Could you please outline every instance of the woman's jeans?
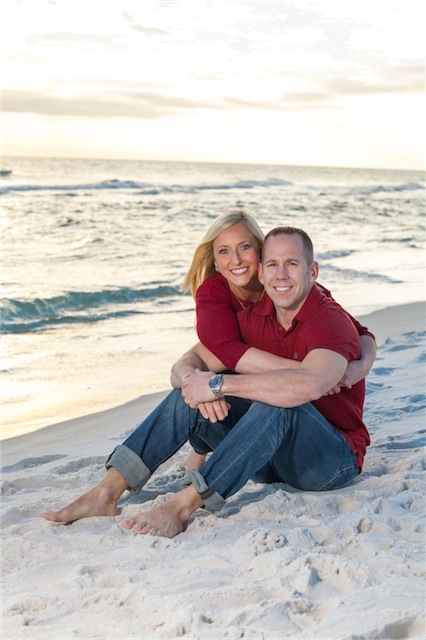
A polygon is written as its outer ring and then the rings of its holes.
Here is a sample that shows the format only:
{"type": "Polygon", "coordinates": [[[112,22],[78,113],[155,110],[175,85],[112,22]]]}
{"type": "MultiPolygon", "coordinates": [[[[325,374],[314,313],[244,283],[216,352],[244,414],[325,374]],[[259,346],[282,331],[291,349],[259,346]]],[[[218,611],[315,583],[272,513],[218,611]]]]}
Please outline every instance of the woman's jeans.
{"type": "Polygon", "coordinates": [[[107,462],[107,468],[114,467],[124,478],[133,492],[139,492],[154,471],[174,454],[193,436],[209,450],[214,451],[199,471],[194,470],[187,477],[200,494],[207,509],[217,511],[222,507],[225,499],[237,492],[250,478],[260,482],[284,482],[296,488],[313,491],[336,489],[348,484],[360,471],[346,439],[310,403],[288,409],[231,397],[225,399],[232,405],[227,418],[220,423],[211,423],[203,418],[197,409],[192,409],[185,403],[179,390],[173,390],[153,412],[139,425],[128,439],[113,452],[107,462]]]}

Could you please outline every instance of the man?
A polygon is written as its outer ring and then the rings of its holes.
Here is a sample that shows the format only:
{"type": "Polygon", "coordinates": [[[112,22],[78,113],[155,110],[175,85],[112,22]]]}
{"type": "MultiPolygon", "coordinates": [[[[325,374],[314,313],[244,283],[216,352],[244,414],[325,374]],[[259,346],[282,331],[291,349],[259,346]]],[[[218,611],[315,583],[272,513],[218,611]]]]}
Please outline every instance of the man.
{"type": "Polygon", "coordinates": [[[240,311],[239,320],[243,338],[252,345],[300,362],[300,366],[263,373],[236,375],[229,374],[219,375],[205,369],[203,358],[213,370],[219,363],[208,354],[192,352],[180,363],[180,373],[175,375],[182,383],[182,394],[176,389],[162,403],[111,456],[107,463],[108,472],[99,485],[59,512],[41,514],[54,521],[69,521],[89,515],[114,515],[118,513],[117,502],[124,490],[138,491],[158,466],[173,455],[194,434],[214,451],[200,470],[193,470],[188,477],[189,485],[160,506],[123,521],[122,526],[143,533],[172,537],[185,530],[193,511],[203,506],[212,511],[219,510],[226,499],[237,491],[251,478],[268,481],[281,481],[303,490],[327,490],[342,487],[359,474],[370,438],[362,420],[365,380],[335,395],[323,395],[337,385],[350,361],[358,359],[360,348],[359,336],[353,324],[341,307],[313,286],[318,274],[318,264],[314,261],[312,243],[306,233],[298,228],[275,228],[266,237],[258,276],[267,294],[257,306],[240,311]]]}

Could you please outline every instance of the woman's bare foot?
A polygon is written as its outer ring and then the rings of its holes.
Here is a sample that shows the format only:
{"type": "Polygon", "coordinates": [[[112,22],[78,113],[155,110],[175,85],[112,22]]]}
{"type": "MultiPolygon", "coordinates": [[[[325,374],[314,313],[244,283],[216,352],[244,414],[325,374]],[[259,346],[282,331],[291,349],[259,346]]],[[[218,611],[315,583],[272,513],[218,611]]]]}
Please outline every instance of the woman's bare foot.
{"type": "Polygon", "coordinates": [[[186,459],[183,463],[182,466],[186,471],[188,473],[195,469],[199,470],[203,465],[206,459],[206,455],[196,453],[194,450],[191,450],[188,455],[186,459]]]}
{"type": "Polygon", "coordinates": [[[96,516],[112,516],[117,515],[121,512],[117,505],[118,500],[124,491],[128,486],[125,480],[112,466],[107,472],[106,476],[92,489],[85,493],[65,507],[57,511],[43,512],[40,515],[47,520],[59,523],[70,523],[85,517],[96,516]]]}
{"type": "Polygon", "coordinates": [[[202,507],[203,503],[200,496],[192,485],[190,485],[175,495],[170,499],[151,510],[137,514],[135,517],[124,520],[121,524],[123,528],[132,530],[138,533],[171,538],[186,530],[192,513],[198,508],[202,507]]]}

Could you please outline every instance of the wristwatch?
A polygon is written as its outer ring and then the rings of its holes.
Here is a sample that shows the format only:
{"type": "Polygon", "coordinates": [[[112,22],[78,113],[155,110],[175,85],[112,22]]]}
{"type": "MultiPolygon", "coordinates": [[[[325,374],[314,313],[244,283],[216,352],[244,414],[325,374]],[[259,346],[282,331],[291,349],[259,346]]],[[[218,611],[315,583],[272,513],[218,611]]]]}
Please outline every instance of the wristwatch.
{"type": "Polygon", "coordinates": [[[215,374],[210,378],[208,383],[209,387],[212,392],[216,397],[220,397],[222,396],[221,389],[223,382],[223,378],[222,374],[215,374]]]}

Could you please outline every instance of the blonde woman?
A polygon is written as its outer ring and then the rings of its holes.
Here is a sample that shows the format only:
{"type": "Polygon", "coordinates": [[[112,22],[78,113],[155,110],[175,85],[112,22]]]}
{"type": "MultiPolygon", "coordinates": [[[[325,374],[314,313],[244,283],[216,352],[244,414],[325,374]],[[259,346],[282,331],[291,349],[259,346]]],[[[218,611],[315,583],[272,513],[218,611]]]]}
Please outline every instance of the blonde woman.
{"type": "MultiPolygon", "coordinates": [[[[242,341],[237,315],[240,310],[255,304],[262,298],[264,292],[257,275],[260,256],[264,241],[264,234],[253,217],[241,210],[231,210],[219,216],[208,229],[194,253],[193,259],[183,284],[183,290],[192,292],[196,302],[196,328],[201,343],[211,352],[231,371],[238,373],[254,373],[283,367],[283,358],[250,346],[242,341]]],[[[374,336],[355,319],[351,318],[361,337],[361,359],[350,363],[338,387],[330,390],[330,394],[339,392],[342,386],[350,387],[367,375],[375,359],[376,349],[374,336]]],[[[185,471],[202,467],[206,452],[194,438],[190,443],[194,449],[184,463],[185,471]]],[[[285,366],[298,366],[298,362],[285,360],[285,366]]],[[[173,366],[180,368],[185,355],[173,366]]],[[[330,293],[320,285],[315,284],[324,292],[331,297],[330,293]]],[[[174,377],[172,368],[172,385],[174,377]]]]}

